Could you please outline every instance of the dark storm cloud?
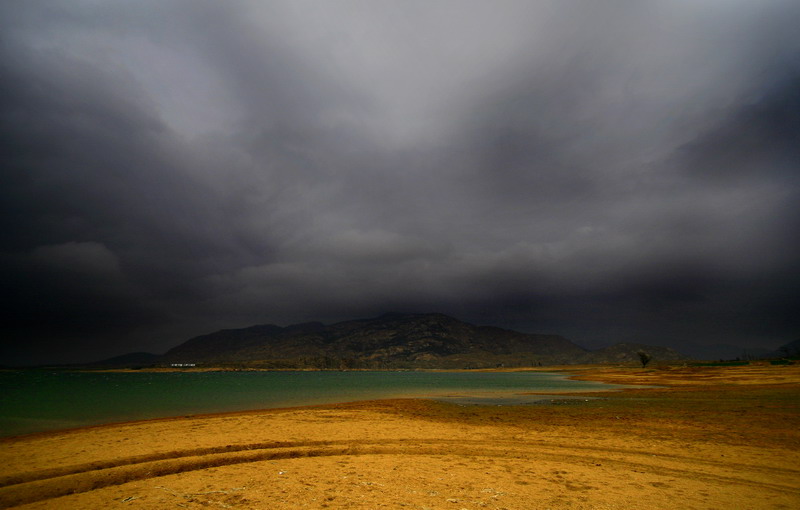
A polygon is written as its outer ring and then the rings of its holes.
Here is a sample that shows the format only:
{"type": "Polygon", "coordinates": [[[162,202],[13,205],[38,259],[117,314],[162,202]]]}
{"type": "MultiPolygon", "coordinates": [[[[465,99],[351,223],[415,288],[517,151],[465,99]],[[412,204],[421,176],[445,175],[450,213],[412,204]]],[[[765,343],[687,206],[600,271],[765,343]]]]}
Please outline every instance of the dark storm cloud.
{"type": "Polygon", "coordinates": [[[773,347],[795,337],[800,327],[790,304],[798,300],[798,163],[800,42],[790,21],[800,11],[793,2],[502,2],[351,2],[332,3],[272,2],[5,3],[0,9],[2,187],[4,358],[12,362],[90,359],[132,350],[162,351],[193,333],[263,322],[331,321],[398,310],[447,312],[466,320],[565,335],[591,346],[623,340],[670,344],[723,342],[773,347]]]}

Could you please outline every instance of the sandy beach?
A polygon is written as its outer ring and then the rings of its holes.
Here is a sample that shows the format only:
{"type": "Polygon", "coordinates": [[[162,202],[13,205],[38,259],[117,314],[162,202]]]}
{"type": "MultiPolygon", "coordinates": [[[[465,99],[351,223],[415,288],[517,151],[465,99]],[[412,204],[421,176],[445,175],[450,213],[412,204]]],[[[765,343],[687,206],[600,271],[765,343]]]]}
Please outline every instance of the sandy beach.
{"type": "Polygon", "coordinates": [[[570,367],[567,371],[582,379],[659,387],[591,394],[593,399],[563,399],[561,395],[544,396],[548,404],[527,406],[461,406],[432,401],[404,399],[154,420],[10,438],[0,441],[0,508],[42,509],[287,508],[527,509],[762,509],[794,509],[800,506],[800,365],[731,367],[570,367]]]}

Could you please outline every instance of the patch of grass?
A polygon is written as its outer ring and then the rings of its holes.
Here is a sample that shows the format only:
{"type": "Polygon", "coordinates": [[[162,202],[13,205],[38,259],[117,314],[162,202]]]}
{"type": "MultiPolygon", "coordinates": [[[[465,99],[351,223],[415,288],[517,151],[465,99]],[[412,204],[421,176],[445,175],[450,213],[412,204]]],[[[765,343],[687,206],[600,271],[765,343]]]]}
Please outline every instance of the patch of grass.
{"type": "Polygon", "coordinates": [[[595,432],[605,430],[644,438],[699,441],[741,445],[745,444],[785,448],[800,449],[800,391],[795,385],[699,386],[676,388],[632,390],[604,393],[601,398],[568,406],[461,406],[457,404],[422,400],[394,401],[385,411],[433,421],[456,422],[468,425],[490,425],[542,431],[557,427],[588,428],[595,432]]]}

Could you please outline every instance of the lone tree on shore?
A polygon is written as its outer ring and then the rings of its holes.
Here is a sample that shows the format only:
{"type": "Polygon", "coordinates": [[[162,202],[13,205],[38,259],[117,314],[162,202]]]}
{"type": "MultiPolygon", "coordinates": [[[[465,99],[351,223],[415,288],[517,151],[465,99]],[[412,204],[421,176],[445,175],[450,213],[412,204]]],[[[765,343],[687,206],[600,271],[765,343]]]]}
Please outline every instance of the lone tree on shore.
{"type": "Polygon", "coordinates": [[[648,363],[652,360],[652,356],[647,353],[643,351],[638,351],[637,353],[642,364],[642,367],[645,368],[648,363]]]}

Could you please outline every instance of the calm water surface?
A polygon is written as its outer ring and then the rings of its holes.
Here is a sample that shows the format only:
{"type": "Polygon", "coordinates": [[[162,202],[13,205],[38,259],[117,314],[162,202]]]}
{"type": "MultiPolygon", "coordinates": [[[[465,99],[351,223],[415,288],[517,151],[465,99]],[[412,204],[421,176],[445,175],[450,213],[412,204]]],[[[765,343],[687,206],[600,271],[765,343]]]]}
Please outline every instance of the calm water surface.
{"type": "Polygon", "coordinates": [[[543,391],[577,391],[611,389],[617,387],[600,383],[568,380],[563,375],[537,372],[494,373],[478,372],[308,372],[304,371],[258,372],[233,372],[109,373],[30,370],[0,372],[0,437],[42,431],[130,420],[207,413],[328,403],[395,397],[424,397],[468,399],[473,402],[518,403],[532,402],[541,398],[519,396],[522,392],[543,391]]]}

